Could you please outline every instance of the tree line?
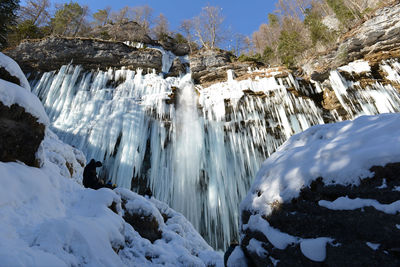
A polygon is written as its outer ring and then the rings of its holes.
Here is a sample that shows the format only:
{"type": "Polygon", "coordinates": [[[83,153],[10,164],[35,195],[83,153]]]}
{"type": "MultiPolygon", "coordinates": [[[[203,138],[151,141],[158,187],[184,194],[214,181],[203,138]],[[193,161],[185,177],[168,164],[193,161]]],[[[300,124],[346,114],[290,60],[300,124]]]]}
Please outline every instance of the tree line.
{"type": "Polygon", "coordinates": [[[302,58],[319,51],[325,50],[334,45],[339,35],[347,30],[357,21],[368,15],[371,8],[365,4],[375,1],[378,5],[379,0],[278,0],[275,12],[266,15],[267,22],[262,24],[250,37],[232,31],[225,23],[225,18],[220,7],[208,5],[202,8],[196,17],[183,20],[176,31],[171,31],[168,19],[161,13],[156,17],[152,8],[146,5],[131,7],[127,6],[117,10],[107,7],[91,13],[89,7],[72,1],[68,3],[55,5],[53,10],[51,0],[27,0],[25,5],[19,7],[19,0],[3,0],[0,4],[0,49],[9,46],[14,46],[24,39],[36,39],[52,35],[57,35],[75,37],[93,37],[93,32],[100,31],[102,39],[116,40],[118,31],[122,31],[124,23],[133,21],[139,25],[145,34],[156,40],[164,40],[169,38],[178,43],[187,43],[192,51],[199,48],[214,49],[222,45],[240,60],[245,61],[255,61],[266,64],[284,64],[290,67],[295,66],[302,58]],[[113,36],[101,30],[108,25],[112,25],[113,36]]]}
{"type": "Polygon", "coordinates": [[[250,60],[259,61],[269,64],[284,64],[290,67],[297,65],[302,59],[321,51],[325,51],[335,45],[340,35],[347,31],[360,20],[367,16],[372,11],[373,5],[377,6],[386,2],[385,0],[374,0],[370,1],[362,0],[278,0],[277,9],[274,13],[268,14],[268,22],[261,25],[258,30],[253,33],[252,38],[252,49],[250,53],[242,56],[241,60],[250,60]]]}
{"type": "MultiPolygon", "coordinates": [[[[95,30],[110,24],[115,26],[113,30],[119,31],[119,26],[130,21],[137,22],[147,35],[156,40],[161,40],[167,37],[172,37],[178,42],[185,42],[189,44],[192,50],[199,46],[211,49],[216,47],[225,41],[225,33],[222,28],[224,19],[220,8],[208,5],[202,9],[198,16],[194,18],[183,20],[176,32],[170,29],[169,22],[165,15],[161,13],[157,16],[154,16],[154,12],[152,8],[146,5],[144,6],[124,7],[119,10],[114,10],[110,7],[103,8],[91,13],[89,7],[72,1],[64,4],[57,4],[53,6],[50,0],[29,0],[22,6],[19,5],[19,0],[3,0],[0,4],[0,48],[17,45],[22,39],[37,39],[52,35],[56,35],[74,37],[91,37],[91,33],[95,30]]],[[[105,33],[103,37],[107,39],[112,37],[105,33]]]]}

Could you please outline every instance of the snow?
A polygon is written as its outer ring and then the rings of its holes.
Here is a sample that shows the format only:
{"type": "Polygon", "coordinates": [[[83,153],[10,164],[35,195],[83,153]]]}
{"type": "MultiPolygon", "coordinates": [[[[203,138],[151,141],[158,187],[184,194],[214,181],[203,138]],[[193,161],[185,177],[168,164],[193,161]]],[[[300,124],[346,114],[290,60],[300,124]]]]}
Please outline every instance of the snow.
{"type": "Polygon", "coordinates": [[[241,204],[241,210],[247,210],[256,212],[262,215],[268,215],[273,210],[269,205],[275,201],[285,202],[297,197],[301,189],[310,185],[312,181],[319,177],[323,177],[325,184],[359,185],[360,180],[373,176],[369,169],[373,166],[383,166],[388,163],[397,162],[400,156],[400,114],[383,114],[376,116],[362,116],[353,121],[349,121],[326,125],[315,126],[299,134],[293,136],[263,163],[247,196],[241,204]]]}
{"type": "Polygon", "coordinates": [[[400,191],[400,186],[395,186],[393,190],[394,191],[400,191]]]}
{"type": "Polygon", "coordinates": [[[272,245],[277,248],[283,250],[289,245],[298,243],[299,239],[288,234],[282,232],[270,226],[266,220],[262,218],[260,214],[256,214],[258,215],[251,216],[247,224],[243,225],[243,230],[260,231],[264,234],[272,245]]]}
{"type": "Polygon", "coordinates": [[[301,241],[300,244],[300,248],[303,255],[313,261],[320,262],[324,261],[326,257],[326,243],[334,241],[332,240],[334,239],[322,237],[324,238],[306,239],[301,241]]]}
{"type": "Polygon", "coordinates": [[[383,184],[376,188],[379,189],[383,189],[387,188],[387,185],[385,177],[382,182],[382,183],[383,184]]]}
{"type": "Polygon", "coordinates": [[[397,201],[390,204],[382,204],[375,200],[371,199],[362,199],[358,198],[354,199],[351,199],[347,197],[340,197],[332,202],[324,200],[321,200],[317,203],[321,206],[333,210],[353,210],[371,206],[378,210],[388,214],[395,214],[400,211],[400,200],[397,201]]]}
{"type": "Polygon", "coordinates": [[[25,109],[25,111],[31,114],[39,120],[37,121],[47,126],[50,124],[49,119],[39,99],[33,94],[29,91],[13,83],[0,79],[0,102],[9,107],[10,107],[14,104],[17,104],[25,109]]]}
{"type": "Polygon", "coordinates": [[[268,253],[262,246],[263,243],[262,242],[257,240],[253,238],[249,241],[249,243],[246,248],[247,248],[248,251],[252,251],[256,253],[258,256],[262,258],[268,255],[268,253]]]}
{"type": "Polygon", "coordinates": [[[227,267],[246,267],[248,266],[245,255],[243,251],[240,247],[241,246],[236,246],[235,248],[228,259],[227,263],[227,267]]]}
{"type": "Polygon", "coordinates": [[[123,220],[107,208],[116,196],[111,190],[86,190],[72,179],[61,176],[58,167],[47,159],[41,169],[26,166],[20,163],[0,163],[0,170],[2,181],[6,186],[0,187],[0,215],[2,219],[0,223],[0,263],[10,262],[10,266],[68,266],[85,264],[91,266],[111,266],[122,265],[122,261],[113,251],[111,244],[123,244],[124,238],[121,232],[123,228],[123,220]]]}
{"type": "Polygon", "coordinates": [[[24,88],[29,91],[31,90],[30,86],[24,74],[17,63],[12,59],[4,54],[0,52],[0,67],[2,67],[6,69],[12,76],[17,77],[20,81],[20,86],[24,88]]]}
{"type": "Polygon", "coordinates": [[[396,228],[400,230],[400,224],[396,224],[396,228]]]}
{"type": "MultiPolygon", "coordinates": [[[[263,219],[260,215],[261,214],[251,215],[247,224],[243,225],[243,231],[250,230],[256,232],[258,231],[263,233],[270,243],[275,247],[282,250],[286,249],[287,246],[291,245],[300,244],[300,248],[303,255],[311,260],[315,261],[320,262],[324,261],[326,256],[326,244],[334,241],[334,239],[326,237],[312,238],[306,239],[297,237],[284,233],[277,229],[270,226],[267,220],[263,219]]],[[[247,248],[248,250],[253,252],[257,254],[261,257],[266,256],[267,254],[261,244],[263,243],[254,239],[251,239],[247,248]]]]}
{"type": "Polygon", "coordinates": [[[380,246],[380,244],[368,242],[366,242],[367,246],[368,246],[373,250],[378,250],[380,246]]]}
{"type": "Polygon", "coordinates": [[[368,62],[363,60],[358,60],[356,61],[351,62],[347,65],[345,65],[338,68],[340,70],[350,73],[354,73],[359,74],[365,72],[370,72],[371,70],[371,69],[368,62]]]}
{"type": "MultiPolygon", "coordinates": [[[[73,179],[60,168],[59,158],[69,159],[72,153],[77,153],[74,148],[61,143],[52,133],[48,132],[42,148],[44,162],[42,168],[32,168],[20,163],[0,163],[1,182],[8,186],[0,187],[0,262],[6,266],[154,266],[161,264],[168,266],[223,266],[222,255],[214,251],[201,237],[181,214],[174,211],[165,204],[153,198],[149,200],[126,189],[119,188],[114,191],[107,189],[93,190],[84,188],[78,183],[80,179],[73,179]],[[128,199],[126,206],[130,211],[155,216],[160,225],[163,237],[153,243],[143,238],[128,224],[122,218],[121,202],[120,195],[128,199]],[[118,215],[108,208],[113,202],[117,203],[118,215]],[[169,217],[165,224],[162,218],[161,212],[169,217]],[[117,255],[113,248],[123,248],[117,255]],[[152,257],[151,262],[145,257],[152,257]]],[[[76,171],[81,178],[82,167],[76,171]]]]}

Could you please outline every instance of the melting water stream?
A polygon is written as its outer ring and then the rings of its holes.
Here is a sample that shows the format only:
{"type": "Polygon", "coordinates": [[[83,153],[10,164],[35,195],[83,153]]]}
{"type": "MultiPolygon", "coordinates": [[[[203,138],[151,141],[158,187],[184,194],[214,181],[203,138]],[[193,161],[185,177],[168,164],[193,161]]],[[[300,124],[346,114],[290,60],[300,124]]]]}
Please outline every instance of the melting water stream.
{"type": "MultiPolygon", "coordinates": [[[[153,73],[144,75],[141,70],[84,71],[80,66],[68,65],[55,72],[45,73],[31,82],[33,91],[40,97],[51,120],[53,129],[62,140],[84,151],[88,159],[93,158],[105,162],[100,176],[110,179],[119,186],[138,189],[149,186],[156,198],[166,202],[186,216],[214,248],[224,249],[232,238],[238,238],[239,203],[245,195],[261,163],[289,137],[313,125],[324,123],[324,112],[308,97],[296,97],[293,90],[304,95],[322,92],[319,86],[302,85],[290,74],[284,78],[259,78],[237,82],[230,74],[227,82],[216,84],[208,88],[195,88],[189,74],[179,78],[170,77],[166,79],[153,73]]],[[[332,72],[330,79],[334,92],[347,113],[348,117],[386,112],[400,112],[400,100],[398,92],[390,85],[374,84],[363,90],[355,90],[361,85],[347,81],[337,72],[332,72]]],[[[395,81],[398,76],[395,61],[386,65],[395,81]]],[[[338,113],[332,112],[331,116],[336,120],[343,119],[338,113]]]]}

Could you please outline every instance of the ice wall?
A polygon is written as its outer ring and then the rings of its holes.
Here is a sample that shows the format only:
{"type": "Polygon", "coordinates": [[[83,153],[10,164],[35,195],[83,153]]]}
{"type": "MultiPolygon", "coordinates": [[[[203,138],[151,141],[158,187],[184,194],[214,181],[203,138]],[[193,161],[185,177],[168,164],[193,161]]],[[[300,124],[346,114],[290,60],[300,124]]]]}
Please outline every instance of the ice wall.
{"type": "MultiPolygon", "coordinates": [[[[219,83],[208,88],[194,87],[189,74],[179,78],[164,78],[153,73],[144,75],[141,70],[84,71],[80,66],[64,66],[56,72],[45,73],[32,82],[33,91],[40,97],[52,122],[52,127],[62,140],[84,151],[88,159],[93,158],[105,162],[100,176],[109,179],[123,187],[139,190],[146,186],[150,187],[155,197],[166,202],[186,216],[213,247],[224,249],[233,238],[238,238],[239,203],[246,194],[261,163],[289,137],[313,125],[324,123],[324,111],[308,96],[322,93],[322,85],[304,83],[287,73],[271,72],[269,76],[263,75],[262,71],[250,73],[254,78],[240,81],[234,79],[233,73],[229,73],[227,82],[219,83]]],[[[377,82],[362,90],[355,90],[362,85],[348,81],[338,72],[332,72],[330,79],[334,91],[351,118],[366,113],[399,112],[400,102],[399,95],[392,85],[377,82]]],[[[387,63],[392,79],[397,79],[397,64],[387,63]]],[[[338,120],[344,119],[333,111],[331,115],[338,120]]]]}

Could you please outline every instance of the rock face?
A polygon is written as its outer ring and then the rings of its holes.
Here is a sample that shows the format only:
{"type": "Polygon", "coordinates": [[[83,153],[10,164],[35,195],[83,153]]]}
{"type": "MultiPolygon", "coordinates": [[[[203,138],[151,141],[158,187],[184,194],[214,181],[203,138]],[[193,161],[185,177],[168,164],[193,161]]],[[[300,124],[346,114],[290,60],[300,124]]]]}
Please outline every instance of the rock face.
{"type": "Polygon", "coordinates": [[[23,71],[27,72],[34,71],[39,71],[43,72],[57,70],[62,66],[70,63],[79,64],[88,69],[107,69],[111,67],[120,67],[124,66],[132,69],[141,68],[145,69],[150,68],[160,72],[162,67],[162,55],[160,51],[153,49],[138,49],[131,47],[119,42],[113,42],[90,39],[73,38],[50,37],[39,41],[26,41],[22,43],[14,49],[6,51],[5,53],[16,60],[20,65],[23,71]]]}
{"type": "Polygon", "coordinates": [[[30,166],[38,166],[38,162],[36,160],[36,153],[44,137],[45,127],[44,125],[37,122],[37,118],[26,112],[24,108],[16,104],[15,104],[10,107],[4,105],[0,101],[0,161],[7,162],[16,161],[20,161],[30,166]]]}
{"type": "Polygon", "coordinates": [[[362,25],[357,27],[345,35],[336,48],[323,55],[320,55],[303,64],[302,67],[309,77],[315,72],[321,75],[314,74],[314,78],[324,78],[324,73],[358,59],[365,59],[371,62],[389,58],[400,57],[400,18],[398,15],[400,12],[400,3],[396,3],[376,11],[372,18],[365,21],[362,25]]]}
{"type": "Polygon", "coordinates": [[[203,49],[198,51],[195,53],[190,55],[190,67],[192,74],[193,78],[196,83],[205,84],[215,83],[221,81],[225,81],[227,77],[227,70],[233,70],[238,77],[246,73],[249,67],[254,67],[254,63],[246,62],[233,62],[232,59],[234,57],[230,52],[221,50],[209,50],[203,49]]]}
{"type": "MultiPolygon", "coordinates": [[[[400,162],[380,167],[372,167],[371,171],[375,172],[375,177],[363,180],[358,187],[335,185],[324,185],[321,178],[314,181],[311,186],[301,190],[300,196],[289,203],[278,204],[274,208],[272,214],[265,218],[272,227],[290,235],[302,238],[314,238],[327,235],[335,241],[326,245],[326,258],[324,262],[325,266],[344,266],[350,262],[355,266],[399,266],[400,262],[400,220],[398,214],[388,214],[371,207],[360,208],[355,210],[331,210],[317,204],[321,200],[333,201],[338,198],[346,195],[352,199],[360,198],[365,199],[373,199],[384,204],[390,204],[400,199],[400,192],[394,189],[400,185],[399,175],[400,171],[400,162]]],[[[316,262],[312,261],[303,255],[300,244],[290,245],[283,250],[275,248],[263,233],[245,230],[241,246],[255,266],[274,266],[270,258],[279,260],[278,266],[321,266],[316,262]],[[262,242],[262,246],[268,253],[264,255],[259,255],[247,249],[252,238],[262,242]]],[[[244,224],[248,222],[248,214],[243,214],[242,219],[244,224]]]]}
{"type": "Polygon", "coordinates": [[[166,50],[168,50],[174,53],[175,55],[180,56],[188,55],[190,52],[190,48],[188,44],[184,43],[178,43],[171,37],[167,36],[162,40],[160,40],[155,43],[161,46],[166,50]]]}

